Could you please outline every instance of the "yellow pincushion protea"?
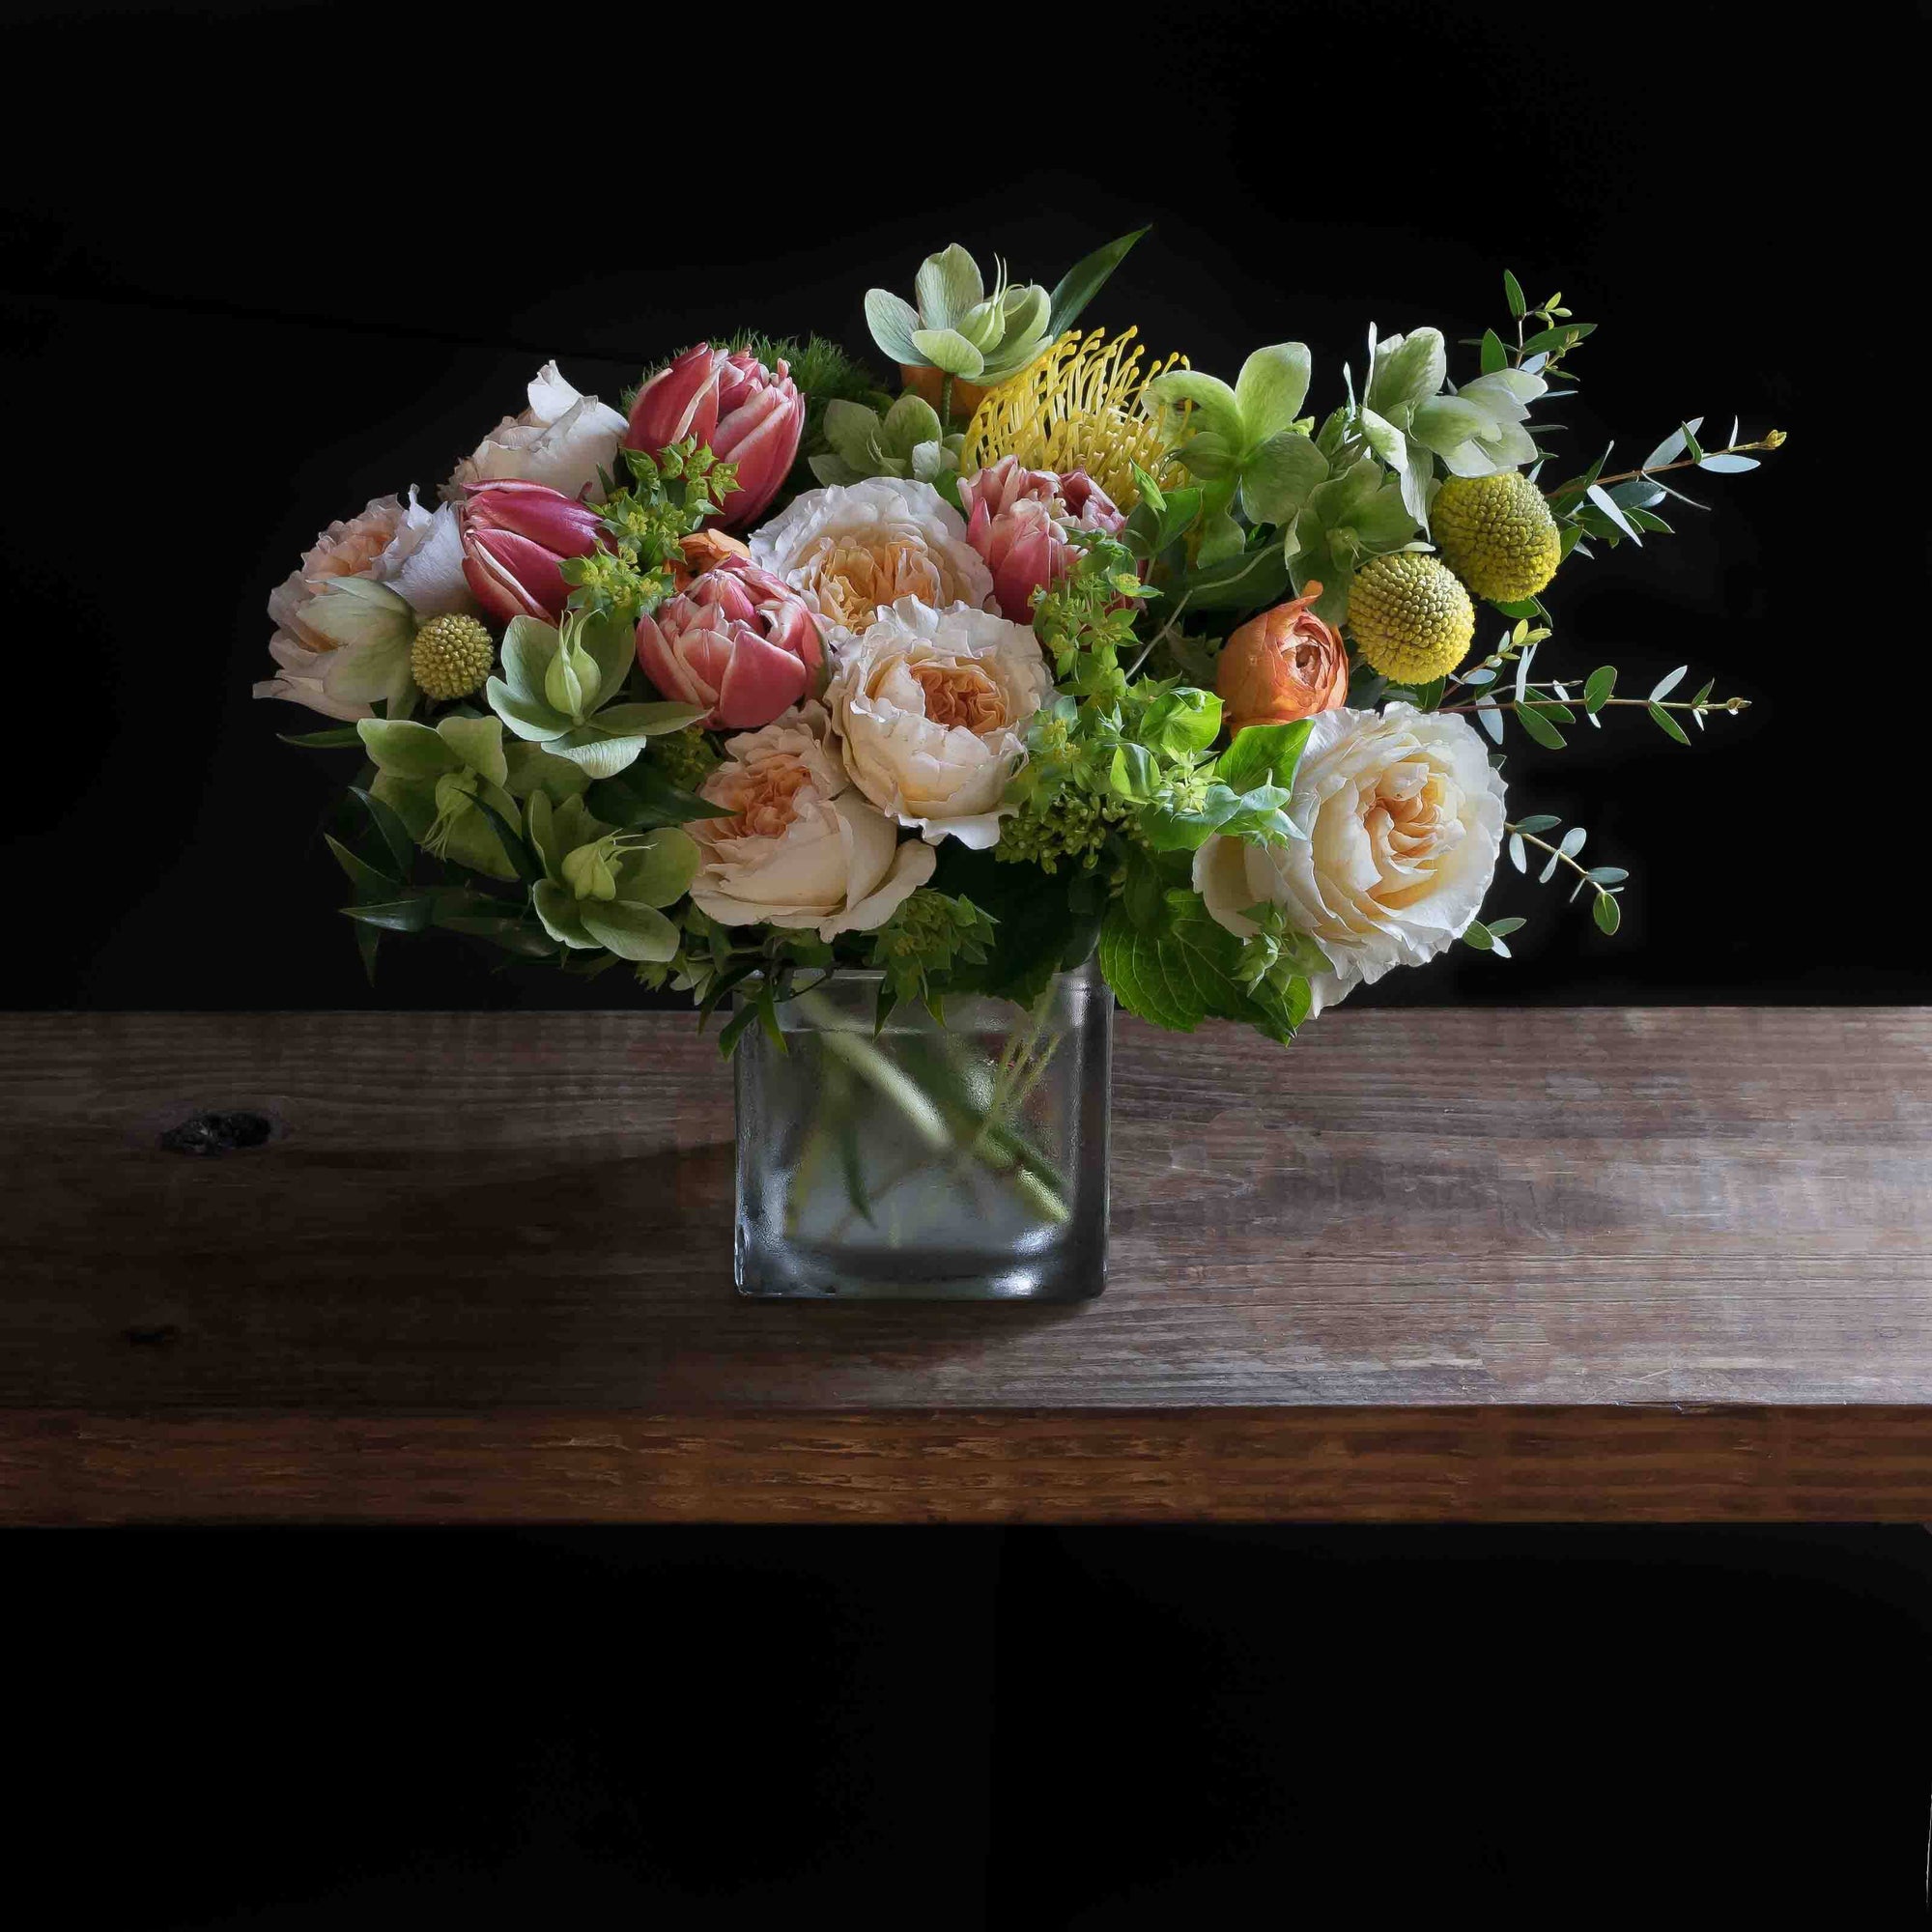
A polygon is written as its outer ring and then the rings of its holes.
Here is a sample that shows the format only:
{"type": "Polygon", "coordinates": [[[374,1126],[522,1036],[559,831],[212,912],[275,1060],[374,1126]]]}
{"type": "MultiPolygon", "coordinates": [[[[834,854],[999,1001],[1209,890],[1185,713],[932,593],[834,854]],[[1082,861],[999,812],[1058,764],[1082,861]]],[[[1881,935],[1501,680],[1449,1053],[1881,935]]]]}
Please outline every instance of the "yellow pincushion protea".
{"type": "Polygon", "coordinates": [[[1170,369],[1188,366],[1185,358],[1175,354],[1143,369],[1144,350],[1131,327],[1109,340],[1103,329],[1065,331],[1038,360],[984,396],[966,429],[960,462],[966,475],[1011,454],[1026,468],[1065,473],[1083,469],[1122,510],[1130,510],[1140,498],[1131,469],[1137,464],[1164,487],[1179,482],[1181,471],[1170,455],[1187,412],[1148,412],[1141,399],[1148,384],[1170,369]]]}

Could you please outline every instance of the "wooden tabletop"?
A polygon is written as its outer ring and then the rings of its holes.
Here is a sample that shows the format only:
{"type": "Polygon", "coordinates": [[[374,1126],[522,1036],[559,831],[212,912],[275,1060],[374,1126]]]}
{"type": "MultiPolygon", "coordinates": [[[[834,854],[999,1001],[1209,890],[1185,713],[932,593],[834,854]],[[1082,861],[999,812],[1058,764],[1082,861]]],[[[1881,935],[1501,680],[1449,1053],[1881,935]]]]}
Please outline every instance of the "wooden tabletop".
{"type": "Polygon", "coordinates": [[[1341,1009],[1276,1052],[1229,1028],[1177,1039],[1122,1018],[1116,1046],[1111,1287],[1083,1307],[745,1303],[731,1289],[732,1122],[729,1072],[686,1015],[599,1013],[0,1016],[0,1518],[17,1520],[629,1520],[1716,1518],[1932,1519],[1932,1009],[1341,1009]]]}

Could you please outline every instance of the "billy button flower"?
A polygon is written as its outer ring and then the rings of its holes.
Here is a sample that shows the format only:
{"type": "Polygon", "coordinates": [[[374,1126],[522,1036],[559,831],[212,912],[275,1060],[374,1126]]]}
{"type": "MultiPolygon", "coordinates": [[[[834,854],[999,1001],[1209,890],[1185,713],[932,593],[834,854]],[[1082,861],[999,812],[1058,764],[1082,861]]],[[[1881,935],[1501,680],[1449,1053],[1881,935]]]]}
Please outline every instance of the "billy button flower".
{"type": "Polygon", "coordinates": [[[410,653],[411,671],[418,688],[433,700],[449,701],[472,695],[482,688],[494,666],[495,652],[489,630],[473,617],[459,613],[447,613],[431,619],[417,630],[410,653]]]}

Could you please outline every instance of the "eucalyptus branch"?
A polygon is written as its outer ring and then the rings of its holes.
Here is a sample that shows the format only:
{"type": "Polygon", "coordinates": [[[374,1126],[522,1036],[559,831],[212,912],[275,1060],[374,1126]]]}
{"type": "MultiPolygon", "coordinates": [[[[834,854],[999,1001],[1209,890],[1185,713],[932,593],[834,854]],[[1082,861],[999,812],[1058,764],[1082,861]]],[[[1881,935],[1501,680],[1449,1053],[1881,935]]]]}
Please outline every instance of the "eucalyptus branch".
{"type": "MultiPolygon", "coordinates": [[[[1641,468],[1594,479],[1598,488],[1605,488],[1633,480],[1649,480],[1658,475],[1684,469],[1701,467],[1710,457],[1742,455],[1755,451],[1775,451],[1786,440],[1784,431],[1773,430],[1760,440],[1735,443],[1718,451],[1705,451],[1698,455],[1688,455],[1654,468],[1641,468]]],[[[1574,480],[1544,493],[1547,498],[1556,498],[1576,492],[1577,483],[1574,480]]]]}
{"type": "MultiPolygon", "coordinates": [[[[1678,710],[1699,713],[1724,711],[1735,715],[1749,707],[1751,700],[1739,696],[1721,700],[1655,700],[1639,697],[1610,697],[1604,698],[1594,710],[1615,706],[1634,706],[1669,711],[1678,710]]],[[[1575,702],[1549,695],[1506,700],[1494,699],[1437,706],[1438,713],[1472,712],[1479,709],[1513,711],[1522,708],[1547,709],[1553,705],[1571,706],[1575,702]]]]}

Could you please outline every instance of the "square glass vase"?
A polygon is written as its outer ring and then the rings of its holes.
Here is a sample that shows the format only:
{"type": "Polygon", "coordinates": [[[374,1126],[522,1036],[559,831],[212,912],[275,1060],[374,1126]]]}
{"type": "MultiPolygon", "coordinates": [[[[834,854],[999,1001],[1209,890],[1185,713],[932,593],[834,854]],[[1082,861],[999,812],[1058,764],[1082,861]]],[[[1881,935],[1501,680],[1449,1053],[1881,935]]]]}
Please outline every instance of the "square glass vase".
{"type": "Polygon", "coordinates": [[[990,998],[948,998],[943,1026],[920,1004],[897,1005],[875,1029],[880,973],[841,973],[776,1007],[781,1047],[754,1022],[735,1051],[736,1155],[735,1282],[747,1297],[1082,1301],[1104,1288],[1108,1215],[1108,1142],[1113,996],[1093,962],[1057,977],[1031,1009],[990,998]]]}

